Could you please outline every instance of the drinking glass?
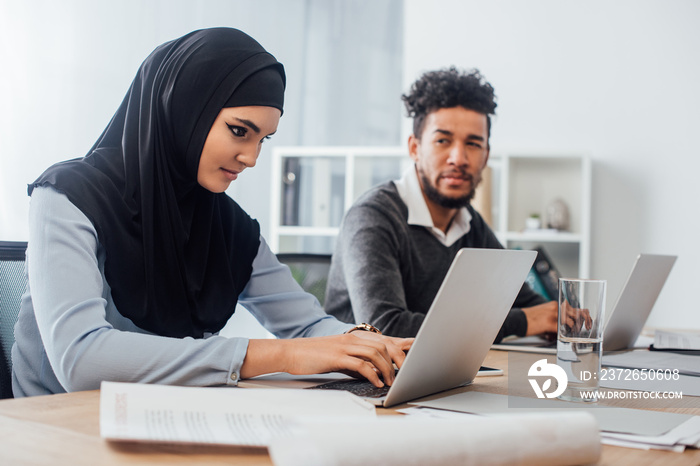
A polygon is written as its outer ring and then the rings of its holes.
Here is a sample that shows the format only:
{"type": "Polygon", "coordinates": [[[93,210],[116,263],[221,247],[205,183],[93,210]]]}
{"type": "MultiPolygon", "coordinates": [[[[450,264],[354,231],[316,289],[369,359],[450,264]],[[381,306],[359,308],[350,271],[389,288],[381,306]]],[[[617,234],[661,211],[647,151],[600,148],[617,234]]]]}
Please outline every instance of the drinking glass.
{"type": "Polygon", "coordinates": [[[568,379],[566,388],[558,398],[569,401],[597,402],[598,398],[599,380],[600,375],[604,316],[605,312],[606,280],[575,279],[561,278],[559,281],[557,363],[565,372],[568,379]]]}

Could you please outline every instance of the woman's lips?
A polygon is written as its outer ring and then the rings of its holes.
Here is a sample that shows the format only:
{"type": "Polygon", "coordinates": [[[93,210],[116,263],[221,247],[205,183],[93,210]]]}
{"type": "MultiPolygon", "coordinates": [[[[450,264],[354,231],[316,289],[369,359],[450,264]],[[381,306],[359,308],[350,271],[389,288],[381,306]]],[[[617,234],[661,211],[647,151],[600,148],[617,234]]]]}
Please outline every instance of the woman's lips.
{"type": "Polygon", "coordinates": [[[227,178],[231,181],[237,180],[238,174],[241,172],[228,170],[224,168],[220,168],[226,177],[227,178]]]}

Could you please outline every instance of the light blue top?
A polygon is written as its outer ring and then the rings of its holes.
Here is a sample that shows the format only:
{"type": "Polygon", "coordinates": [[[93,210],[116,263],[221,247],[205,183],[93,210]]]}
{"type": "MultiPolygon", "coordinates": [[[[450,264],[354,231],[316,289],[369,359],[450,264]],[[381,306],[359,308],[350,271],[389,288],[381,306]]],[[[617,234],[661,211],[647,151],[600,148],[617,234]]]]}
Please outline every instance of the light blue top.
{"type": "MultiPolygon", "coordinates": [[[[104,272],[105,252],[90,221],[66,196],[49,187],[35,188],[30,201],[29,234],[26,268],[29,280],[15,331],[16,342],[12,350],[13,368],[13,391],[15,397],[97,389],[102,380],[194,386],[236,385],[248,346],[248,339],[208,335],[202,339],[161,337],[140,329],[116,310],[104,272]]],[[[313,296],[304,292],[293,278],[288,268],[280,263],[262,238],[250,280],[239,297],[239,302],[271,332],[279,338],[311,337],[339,334],[352,327],[326,314],[313,296]]]]}

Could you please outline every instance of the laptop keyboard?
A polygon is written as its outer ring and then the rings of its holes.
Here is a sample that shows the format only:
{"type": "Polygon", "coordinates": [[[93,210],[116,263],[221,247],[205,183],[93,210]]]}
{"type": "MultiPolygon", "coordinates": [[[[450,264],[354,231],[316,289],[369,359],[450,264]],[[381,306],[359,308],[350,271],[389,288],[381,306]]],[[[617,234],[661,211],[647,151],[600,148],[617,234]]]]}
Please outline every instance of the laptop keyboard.
{"type": "Polygon", "coordinates": [[[379,398],[387,394],[390,387],[386,385],[380,388],[375,386],[370,382],[366,380],[348,379],[330,382],[307,388],[310,389],[320,389],[343,390],[348,391],[358,396],[365,398],[379,398]]]}

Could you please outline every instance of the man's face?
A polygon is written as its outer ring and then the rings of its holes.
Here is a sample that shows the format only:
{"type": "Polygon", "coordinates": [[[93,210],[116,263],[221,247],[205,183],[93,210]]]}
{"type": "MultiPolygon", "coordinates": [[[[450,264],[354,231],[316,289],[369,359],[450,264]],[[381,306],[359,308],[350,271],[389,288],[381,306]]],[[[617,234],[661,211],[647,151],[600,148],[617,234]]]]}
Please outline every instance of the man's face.
{"type": "Polygon", "coordinates": [[[481,172],[485,167],[489,157],[487,122],[487,116],[481,113],[461,107],[438,109],[427,116],[420,139],[413,135],[409,138],[409,153],[415,163],[422,188],[429,201],[446,208],[459,208],[467,205],[474,196],[475,189],[481,180],[481,172]]]}

